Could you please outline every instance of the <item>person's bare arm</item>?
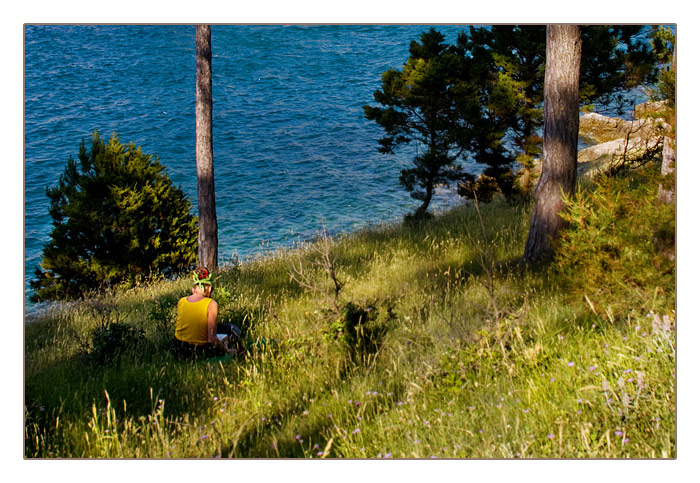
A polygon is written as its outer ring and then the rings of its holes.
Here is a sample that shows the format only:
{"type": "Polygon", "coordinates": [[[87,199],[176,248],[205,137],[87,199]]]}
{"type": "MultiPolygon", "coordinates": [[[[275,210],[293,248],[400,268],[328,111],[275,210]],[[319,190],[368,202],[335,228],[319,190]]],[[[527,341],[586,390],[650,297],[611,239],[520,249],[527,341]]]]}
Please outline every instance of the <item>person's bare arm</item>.
{"type": "Polygon", "coordinates": [[[216,327],[216,323],[218,315],[218,304],[216,301],[212,300],[209,305],[207,311],[207,338],[208,342],[213,344],[219,350],[224,352],[228,352],[228,347],[223,342],[218,339],[217,334],[216,327]]]}

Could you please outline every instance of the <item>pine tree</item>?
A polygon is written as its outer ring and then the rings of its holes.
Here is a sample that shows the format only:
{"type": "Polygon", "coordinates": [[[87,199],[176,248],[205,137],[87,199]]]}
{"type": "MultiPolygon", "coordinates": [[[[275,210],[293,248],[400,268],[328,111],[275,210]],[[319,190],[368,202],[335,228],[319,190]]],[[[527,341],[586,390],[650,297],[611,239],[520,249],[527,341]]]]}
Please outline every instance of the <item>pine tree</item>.
{"type": "Polygon", "coordinates": [[[41,267],[36,270],[31,286],[35,293],[31,297],[34,301],[78,298],[94,291],[125,283],[129,284],[156,275],[171,276],[189,268],[196,263],[197,219],[191,212],[191,204],[182,191],[172,184],[159,161],[132,144],[122,145],[115,134],[106,144],[96,131],[92,138],[92,148],[88,151],[83,140],[79,149],[78,162],[70,157],[57,185],[46,190],[51,203],[49,210],[53,225],[49,241],[44,248],[41,267]]]}
{"type": "Polygon", "coordinates": [[[413,198],[422,201],[413,216],[417,218],[425,216],[435,190],[439,186],[461,178],[463,174],[458,162],[475,131],[474,121],[479,118],[479,105],[468,85],[457,76],[461,71],[461,60],[444,41],[444,36],[433,28],[422,35],[419,42],[411,41],[408,59],[401,70],[390,70],[383,73],[382,88],[374,93],[374,99],[384,107],[364,106],[365,117],[378,123],[386,131],[386,136],[379,140],[380,152],[386,154],[395,154],[397,148],[406,144],[413,144],[419,153],[412,159],[413,167],[401,170],[400,181],[413,198]]]}

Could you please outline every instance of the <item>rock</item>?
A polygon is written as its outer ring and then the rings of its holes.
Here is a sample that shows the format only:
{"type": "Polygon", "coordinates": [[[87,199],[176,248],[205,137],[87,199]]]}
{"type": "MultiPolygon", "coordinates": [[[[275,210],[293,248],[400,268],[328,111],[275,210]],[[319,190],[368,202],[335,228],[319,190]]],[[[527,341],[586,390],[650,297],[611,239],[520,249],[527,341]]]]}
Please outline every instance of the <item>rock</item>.
{"type": "Polygon", "coordinates": [[[656,114],[658,114],[668,105],[668,101],[649,101],[644,103],[636,105],[634,111],[634,119],[640,120],[645,118],[652,117],[656,114]]]}
{"type": "Polygon", "coordinates": [[[595,113],[589,113],[580,117],[579,122],[579,137],[590,144],[603,143],[623,138],[634,138],[643,137],[648,138],[656,134],[657,129],[665,129],[664,124],[660,121],[650,118],[638,119],[634,121],[626,121],[620,118],[608,117],[595,113]]]}
{"type": "Polygon", "coordinates": [[[577,177],[589,177],[607,169],[615,162],[620,162],[623,155],[630,159],[634,159],[655,148],[659,145],[660,139],[657,137],[650,139],[645,139],[638,137],[627,140],[623,138],[598,144],[578,151],[577,177]]]}

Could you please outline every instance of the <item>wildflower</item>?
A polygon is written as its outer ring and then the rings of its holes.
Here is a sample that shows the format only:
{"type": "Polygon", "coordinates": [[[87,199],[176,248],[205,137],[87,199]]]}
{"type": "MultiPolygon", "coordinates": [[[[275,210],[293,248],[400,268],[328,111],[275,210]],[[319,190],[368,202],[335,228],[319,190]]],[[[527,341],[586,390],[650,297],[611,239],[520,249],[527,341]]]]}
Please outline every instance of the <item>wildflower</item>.
{"type": "Polygon", "coordinates": [[[554,439],[555,435],[552,433],[551,433],[547,435],[547,438],[552,439],[554,439]]]}
{"type": "Polygon", "coordinates": [[[317,456],[322,456],[323,454],[322,450],[321,452],[320,450],[318,453],[317,451],[317,456]]]}
{"type": "Polygon", "coordinates": [[[555,378],[553,376],[550,380],[550,382],[555,382],[555,378]]]}
{"type": "Polygon", "coordinates": [[[348,404],[353,404],[353,400],[351,398],[349,401],[348,399],[348,404]]]}
{"type": "Polygon", "coordinates": [[[214,397],[213,400],[216,401],[218,400],[218,397],[214,397]]]}
{"type": "Polygon", "coordinates": [[[355,406],[359,407],[361,404],[360,400],[359,402],[358,400],[356,403],[355,401],[355,406]]]}
{"type": "Polygon", "coordinates": [[[626,369],[628,370],[624,370],[623,373],[626,374],[632,372],[632,369],[626,369]]]}
{"type": "Polygon", "coordinates": [[[318,443],[316,443],[313,448],[314,449],[319,449],[320,447],[318,443]]]}
{"type": "Polygon", "coordinates": [[[435,455],[431,455],[430,458],[432,459],[436,459],[439,458],[435,455]]]}
{"type": "Polygon", "coordinates": [[[356,434],[360,432],[360,429],[359,428],[355,428],[357,429],[353,430],[352,434],[356,434]]]}
{"type": "Polygon", "coordinates": [[[583,403],[583,399],[578,399],[578,401],[576,401],[580,404],[583,403]]]}
{"type": "Polygon", "coordinates": [[[403,402],[402,401],[398,401],[397,405],[399,406],[403,405],[403,402]]]}
{"type": "Polygon", "coordinates": [[[588,369],[589,371],[593,371],[598,368],[597,367],[596,365],[595,365],[591,366],[589,366],[588,369]]]}
{"type": "Polygon", "coordinates": [[[330,419],[332,419],[332,414],[329,414],[328,417],[330,419]]]}
{"type": "Polygon", "coordinates": [[[298,433],[295,437],[296,440],[300,440],[301,437],[298,433]]]}
{"type": "Polygon", "coordinates": [[[379,392],[375,391],[371,394],[375,396],[379,394],[377,393],[379,392]]]}
{"type": "Polygon", "coordinates": [[[307,416],[309,414],[308,410],[304,410],[302,414],[302,416],[307,416]]]}
{"type": "Polygon", "coordinates": [[[575,363],[573,362],[569,362],[568,365],[568,367],[574,367],[575,363]]]}
{"type": "Polygon", "coordinates": [[[388,453],[384,455],[384,458],[390,458],[392,457],[392,453],[388,453]]]}
{"type": "Polygon", "coordinates": [[[530,409],[528,408],[523,410],[525,414],[526,413],[529,413],[530,409]]]}
{"type": "Polygon", "coordinates": [[[630,439],[629,441],[629,438],[625,438],[623,441],[623,444],[629,443],[630,439]]]}
{"type": "Polygon", "coordinates": [[[209,436],[207,435],[203,435],[202,437],[201,435],[201,440],[204,440],[209,438],[209,436]]]}
{"type": "Polygon", "coordinates": [[[582,414],[582,411],[581,410],[577,410],[577,414],[580,414],[578,415],[582,414]]]}
{"type": "Polygon", "coordinates": [[[613,433],[617,436],[622,436],[623,434],[623,432],[621,431],[616,431],[613,433]]]}

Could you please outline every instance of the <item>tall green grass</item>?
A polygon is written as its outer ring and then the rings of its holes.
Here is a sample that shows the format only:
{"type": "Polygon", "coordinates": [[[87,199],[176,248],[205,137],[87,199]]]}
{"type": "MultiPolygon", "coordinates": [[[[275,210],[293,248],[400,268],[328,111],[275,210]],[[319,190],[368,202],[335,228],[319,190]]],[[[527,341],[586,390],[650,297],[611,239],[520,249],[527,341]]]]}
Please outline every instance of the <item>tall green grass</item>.
{"type": "Polygon", "coordinates": [[[222,319],[242,325],[249,350],[246,356],[190,362],[175,360],[168,350],[177,298],[188,292],[188,281],[162,282],[51,311],[25,327],[25,456],[31,458],[548,458],[675,458],[675,265],[660,257],[653,245],[636,246],[646,230],[669,231],[669,212],[663,226],[649,227],[656,213],[650,201],[658,175],[652,170],[630,184],[629,179],[610,180],[604,187],[580,193],[570,204],[587,204],[589,213],[618,203],[648,207],[641,214],[630,209],[611,210],[617,226],[639,226],[638,238],[608,232],[601,243],[617,247],[621,257],[594,245],[600,242],[586,234],[597,222],[580,212],[580,223],[572,220],[556,263],[541,269],[519,265],[529,222],[529,206],[499,202],[459,207],[422,223],[379,225],[333,238],[328,247],[336,277],[344,285],[337,295],[319,254],[325,238],[224,268],[218,275],[217,287],[222,319]],[[95,327],[124,324],[144,333],[142,339],[105,361],[95,357],[95,327]],[[314,289],[303,288],[291,278],[298,266],[314,289]],[[645,276],[630,278],[643,266],[645,276]]]}

